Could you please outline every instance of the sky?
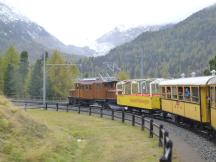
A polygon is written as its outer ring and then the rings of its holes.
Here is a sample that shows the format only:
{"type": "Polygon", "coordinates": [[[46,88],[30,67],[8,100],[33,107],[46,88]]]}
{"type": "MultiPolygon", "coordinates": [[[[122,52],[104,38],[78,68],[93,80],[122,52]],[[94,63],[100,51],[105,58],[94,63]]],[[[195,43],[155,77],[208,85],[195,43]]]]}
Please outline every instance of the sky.
{"type": "Polygon", "coordinates": [[[10,5],[17,9],[24,15],[33,21],[44,27],[47,31],[56,37],[65,44],[71,44],[79,46],[85,46],[90,44],[99,37],[108,32],[117,26],[122,26],[131,27],[143,25],[154,25],[179,22],[189,16],[193,13],[212,4],[216,4],[216,0],[0,0],[0,1],[10,5]]]}

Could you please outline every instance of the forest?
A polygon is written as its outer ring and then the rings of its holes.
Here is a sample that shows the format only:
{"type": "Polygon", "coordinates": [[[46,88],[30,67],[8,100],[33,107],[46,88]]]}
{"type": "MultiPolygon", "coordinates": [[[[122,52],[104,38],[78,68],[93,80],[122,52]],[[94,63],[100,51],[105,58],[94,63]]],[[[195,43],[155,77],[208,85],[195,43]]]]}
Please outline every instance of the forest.
{"type": "MultiPolygon", "coordinates": [[[[8,97],[13,98],[38,98],[42,97],[43,87],[43,66],[44,64],[43,55],[32,64],[29,63],[29,55],[27,51],[22,51],[21,53],[17,52],[15,47],[12,46],[7,49],[7,51],[0,56],[0,93],[8,97]]],[[[55,64],[66,64],[66,61],[60,52],[55,51],[51,54],[45,53],[46,57],[46,65],[50,64],[51,66],[46,66],[46,89],[47,97],[50,98],[67,97],[69,89],[72,88],[74,80],[79,76],[79,70],[76,65],[68,66],[55,66],[55,64]]]]}
{"type": "Polygon", "coordinates": [[[113,49],[105,56],[84,58],[79,61],[83,66],[81,71],[86,73],[87,76],[92,76],[107,70],[104,62],[109,62],[118,65],[121,70],[127,71],[132,78],[141,78],[142,74],[145,77],[179,77],[184,72],[188,77],[192,72],[196,72],[197,75],[202,75],[205,68],[207,68],[209,60],[216,55],[216,5],[202,10],[196,13],[184,20],[168,28],[162,30],[151,32],[145,32],[131,42],[124,44],[113,49]]]}

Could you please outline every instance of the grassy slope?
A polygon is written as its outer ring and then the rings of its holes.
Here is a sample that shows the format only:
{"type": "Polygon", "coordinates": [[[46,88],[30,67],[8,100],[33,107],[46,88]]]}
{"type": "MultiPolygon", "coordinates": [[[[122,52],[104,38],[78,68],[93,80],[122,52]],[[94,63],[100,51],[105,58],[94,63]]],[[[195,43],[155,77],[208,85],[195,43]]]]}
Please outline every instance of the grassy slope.
{"type": "Polygon", "coordinates": [[[48,125],[54,130],[63,132],[71,136],[73,140],[77,141],[74,147],[74,153],[72,157],[71,156],[71,161],[78,162],[143,162],[153,162],[157,161],[162,154],[162,149],[158,147],[158,143],[157,139],[149,139],[147,133],[144,133],[138,129],[130,126],[126,124],[122,124],[119,122],[114,122],[110,120],[107,120],[94,117],[90,117],[85,115],[79,115],[75,113],[58,112],[50,111],[30,110],[32,111],[27,111],[38,120],[42,121],[48,125]],[[80,138],[82,142],[78,142],[80,138]]]}
{"type": "Polygon", "coordinates": [[[0,162],[153,162],[157,161],[162,154],[162,148],[159,148],[157,139],[149,139],[147,134],[134,127],[118,122],[114,122],[110,120],[102,119],[85,115],[79,115],[75,113],[58,112],[39,110],[28,110],[27,113],[14,107],[13,105],[4,98],[0,96],[0,162]]]}
{"type": "Polygon", "coordinates": [[[0,96],[0,162],[43,162],[70,161],[73,149],[73,141],[64,134],[58,131],[53,132],[53,131],[49,129],[46,125],[40,123],[33,119],[26,113],[16,108],[9,102],[4,98],[0,96]]]}

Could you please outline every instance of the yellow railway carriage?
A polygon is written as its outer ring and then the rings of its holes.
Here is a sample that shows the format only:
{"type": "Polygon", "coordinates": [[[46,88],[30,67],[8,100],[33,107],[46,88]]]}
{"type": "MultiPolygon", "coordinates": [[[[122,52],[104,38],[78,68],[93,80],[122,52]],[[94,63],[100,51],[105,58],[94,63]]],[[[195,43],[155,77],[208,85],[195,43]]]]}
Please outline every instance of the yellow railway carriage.
{"type": "Polygon", "coordinates": [[[211,125],[213,129],[216,129],[216,77],[215,77],[211,79],[210,79],[208,83],[209,89],[209,95],[210,103],[209,103],[211,115],[210,116],[211,125]]]}
{"type": "MultiPolygon", "coordinates": [[[[170,113],[180,117],[182,117],[203,123],[209,123],[210,121],[210,109],[208,105],[209,92],[208,83],[215,76],[204,76],[202,77],[198,77],[182,78],[169,80],[160,82],[159,87],[160,85],[161,95],[161,107],[162,111],[170,113]]],[[[215,122],[215,127],[216,125],[216,120],[215,122]]],[[[216,117],[216,112],[215,115],[216,117]]]]}
{"type": "Polygon", "coordinates": [[[119,82],[117,84],[116,89],[117,87],[116,93],[117,91],[117,104],[122,106],[126,106],[130,107],[143,109],[150,110],[155,110],[160,109],[160,100],[159,89],[159,85],[158,85],[160,81],[165,80],[163,79],[134,79],[132,80],[127,80],[119,82]]]}

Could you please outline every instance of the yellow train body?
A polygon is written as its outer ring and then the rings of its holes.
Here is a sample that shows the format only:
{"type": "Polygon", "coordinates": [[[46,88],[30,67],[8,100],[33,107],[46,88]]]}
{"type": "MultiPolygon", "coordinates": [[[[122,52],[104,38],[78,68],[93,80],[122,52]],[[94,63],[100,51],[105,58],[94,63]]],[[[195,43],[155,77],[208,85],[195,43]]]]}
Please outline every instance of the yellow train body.
{"type": "Polygon", "coordinates": [[[151,110],[156,109],[160,109],[160,96],[156,95],[158,96],[146,96],[130,95],[117,95],[117,104],[119,105],[133,107],[138,108],[151,110]]]}
{"type": "Polygon", "coordinates": [[[199,122],[202,124],[207,124],[216,130],[216,76],[204,76],[202,77],[196,77],[184,78],[165,80],[157,82],[150,80],[138,80],[137,82],[131,81],[125,81],[119,84],[121,88],[116,90],[118,91],[117,98],[117,103],[118,105],[131,107],[149,110],[161,110],[161,112],[165,112],[181,117],[195,121],[199,122]],[[156,89],[160,87],[160,92],[156,89]],[[154,87],[152,86],[154,82],[154,87]],[[136,83],[139,82],[139,84],[136,83]]]}
{"type": "Polygon", "coordinates": [[[201,102],[197,102],[197,103],[183,101],[179,100],[165,99],[161,99],[161,109],[166,112],[167,112],[184,117],[190,119],[201,122],[206,123],[210,121],[208,108],[207,101],[207,87],[203,87],[201,88],[200,89],[201,95],[200,100],[201,98],[201,102]]]}
{"type": "Polygon", "coordinates": [[[209,103],[210,109],[210,115],[211,113],[210,118],[212,129],[213,127],[216,131],[216,80],[212,80],[214,81],[210,82],[209,89],[210,93],[209,91],[210,97],[210,105],[209,103]]]}

